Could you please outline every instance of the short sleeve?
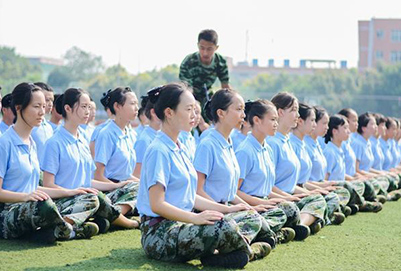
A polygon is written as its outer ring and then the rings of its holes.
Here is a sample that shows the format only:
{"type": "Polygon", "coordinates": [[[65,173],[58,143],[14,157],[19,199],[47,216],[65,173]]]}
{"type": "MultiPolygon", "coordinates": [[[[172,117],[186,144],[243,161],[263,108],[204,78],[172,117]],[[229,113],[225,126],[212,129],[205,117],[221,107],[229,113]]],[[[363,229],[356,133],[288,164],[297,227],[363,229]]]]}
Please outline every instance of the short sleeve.
{"type": "Polygon", "coordinates": [[[277,164],[279,159],[278,160],[279,154],[279,147],[274,141],[270,140],[267,143],[270,148],[271,160],[276,168],[277,168],[277,164]]]}
{"type": "Polygon", "coordinates": [[[254,160],[249,156],[245,150],[241,149],[236,152],[236,156],[240,169],[240,179],[245,179],[251,171],[253,166],[253,162],[254,160]]]}
{"type": "MultiPolygon", "coordinates": [[[[164,153],[160,150],[156,149],[152,149],[146,157],[146,161],[144,161],[145,166],[142,169],[142,174],[144,174],[144,178],[146,181],[146,189],[148,190],[154,185],[158,183],[162,184],[166,188],[168,184],[170,177],[169,179],[171,169],[170,160],[167,154],[164,153]]],[[[143,178],[141,175],[141,179],[143,178]]]]}
{"type": "Polygon", "coordinates": [[[213,154],[211,149],[212,145],[204,144],[208,142],[201,142],[201,143],[198,147],[195,153],[194,163],[193,163],[196,170],[197,171],[206,175],[207,176],[209,176],[212,170],[213,160],[214,159],[213,154]]]}
{"type": "Polygon", "coordinates": [[[359,161],[361,161],[363,157],[364,148],[360,145],[362,144],[357,144],[356,142],[352,144],[352,147],[354,151],[356,158],[359,161]]]}
{"type": "Polygon", "coordinates": [[[0,178],[4,178],[6,174],[8,166],[9,156],[10,155],[9,152],[8,143],[7,145],[4,141],[0,141],[0,153],[2,157],[0,160],[0,178]]]}
{"type": "Polygon", "coordinates": [[[45,143],[44,150],[44,155],[40,158],[41,160],[40,162],[41,170],[44,171],[48,172],[54,175],[58,173],[60,165],[60,149],[56,141],[50,139],[45,143]]]}
{"type": "Polygon", "coordinates": [[[179,78],[180,80],[188,83],[188,85],[193,86],[193,80],[190,73],[189,68],[189,56],[187,56],[182,62],[180,66],[179,74],[179,78]]]}
{"type": "Polygon", "coordinates": [[[134,148],[136,153],[137,163],[143,163],[143,159],[147,148],[148,147],[145,141],[146,140],[140,139],[139,140],[135,142],[135,144],[134,148]]]}
{"type": "Polygon", "coordinates": [[[226,60],[221,56],[220,57],[220,61],[217,70],[217,75],[219,79],[222,84],[224,83],[228,83],[229,81],[229,74],[226,60]]]}
{"type": "Polygon", "coordinates": [[[326,168],[327,173],[332,174],[333,171],[335,167],[335,156],[332,152],[328,151],[324,151],[324,155],[326,159],[327,163],[327,170],[326,168]]]}
{"type": "Polygon", "coordinates": [[[110,135],[106,131],[98,134],[98,138],[95,142],[95,157],[94,161],[102,164],[106,166],[114,152],[116,143],[112,140],[110,135]]]}

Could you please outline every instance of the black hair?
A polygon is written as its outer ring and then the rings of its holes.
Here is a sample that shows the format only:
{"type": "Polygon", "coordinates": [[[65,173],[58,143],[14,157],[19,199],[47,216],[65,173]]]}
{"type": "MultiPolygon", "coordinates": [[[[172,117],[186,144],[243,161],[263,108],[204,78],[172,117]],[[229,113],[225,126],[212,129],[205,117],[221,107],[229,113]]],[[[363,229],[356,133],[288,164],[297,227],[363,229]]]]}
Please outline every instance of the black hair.
{"type": "Polygon", "coordinates": [[[180,98],[183,93],[188,90],[187,86],[182,83],[170,83],[150,90],[148,93],[149,100],[147,104],[152,103],[156,115],[161,121],[165,121],[165,116],[164,112],[167,107],[175,111],[180,102],[180,98]]]}
{"type": "Polygon", "coordinates": [[[63,118],[67,119],[67,115],[65,109],[65,105],[69,105],[72,109],[74,108],[75,104],[79,103],[80,98],[83,94],[87,94],[89,96],[88,92],[80,88],[69,88],[61,95],[59,97],[56,101],[56,105],[55,105],[57,113],[62,114],[63,118]]]}
{"type": "Polygon", "coordinates": [[[54,92],[53,88],[49,85],[45,83],[41,82],[37,82],[33,84],[39,87],[43,90],[50,92],[54,92]]]}
{"type": "Polygon", "coordinates": [[[311,115],[314,110],[314,108],[306,103],[300,102],[299,105],[299,111],[298,109],[299,116],[303,121],[307,120],[307,118],[311,116],[311,115]]]}
{"type": "Polygon", "coordinates": [[[258,100],[254,101],[247,101],[245,104],[245,121],[249,122],[253,128],[254,122],[253,118],[256,116],[261,119],[263,118],[265,114],[266,114],[272,110],[276,108],[275,107],[273,103],[267,100],[258,100]]]}
{"type": "Polygon", "coordinates": [[[349,118],[352,113],[357,113],[351,108],[345,108],[341,110],[337,113],[344,116],[347,118],[349,118]]]}
{"type": "Polygon", "coordinates": [[[286,92],[281,92],[274,95],[274,96],[271,100],[271,102],[275,105],[277,109],[287,109],[293,106],[293,105],[297,100],[297,99],[293,94],[286,92]]]}
{"type": "Polygon", "coordinates": [[[205,40],[205,41],[213,43],[215,45],[219,44],[218,43],[218,36],[216,31],[215,30],[207,29],[201,31],[198,36],[198,42],[199,44],[200,40],[205,40]]]}
{"type": "Polygon", "coordinates": [[[54,108],[56,104],[56,100],[62,95],[60,94],[55,94],[54,97],[53,106],[54,108]]]}
{"type": "Polygon", "coordinates": [[[373,116],[369,113],[366,112],[366,113],[361,114],[358,118],[358,127],[357,132],[362,135],[362,128],[367,126],[369,122],[373,116]]]}
{"type": "Polygon", "coordinates": [[[101,98],[101,102],[104,107],[109,109],[112,114],[115,115],[116,113],[114,108],[114,104],[116,103],[123,106],[125,104],[126,98],[126,93],[132,92],[131,88],[129,87],[124,87],[126,88],[120,87],[118,87],[111,91],[110,90],[101,98]]]}
{"type": "Polygon", "coordinates": [[[328,130],[324,138],[325,138],[325,143],[327,144],[332,139],[333,135],[333,129],[337,129],[341,126],[342,126],[348,122],[344,115],[336,114],[332,116],[330,116],[328,127],[329,126],[328,130]]]}
{"type": "Polygon", "coordinates": [[[212,120],[216,124],[219,120],[219,116],[218,118],[217,110],[222,109],[220,110],[226,111],[228,108],[233,102],[233,97],[238,93],[234,91],[229,89],[221,89],[214,93],[213,95],[211,99],[212,100],[207,101],[204,107],[205,112],[208,119],[212,120]]]}
{"type": "Polygon", "coordinates": [[[27,108],[31,101],[33,92],[40,91],[41,91],[41,88],[31,83],[24,82],[19,84],[14,88],[14,89],[11,94],[12,95],[11,102],[11,108],[15,117],[14,122],[14,124],[17,120],[17,113],[16,106],[20,106],[20,111],[21,117],[24,122],[26,122],[23,115],[24,110],[27,108]]]}
{"type": "Polygon", "coordinates": [[[109,102],[110,97],[108,95],[112,90],[113,89],[109,89],[108,91],[103,93],[102,98],[101,97],[100,102],[104,108],[105,112],[106,111],[108,102],[109,102]]]}
{"type": "Polygon", "coordinates": [[[378,125],[383,124],[381,123],[386,123],[387,119],[385,116],[379,113],[374,113],[373,115],[375,118],[377,126],[378,125]]]}
{"type": "Polygon", "coordinates": [[[320,121],[324,116],[326,113],[328,116],[328,113],[326,109],[322,107],[318,106],[314,106],[315,113],[316,117],[316,123],[320,121]]]}
{"type": "Polygon", "coordinates": [[[390,129],[391,125],[396,122],[394,120],[394,119],[390,117],[387,117],[386,124],[386,128],[389,129],[390,129]]]}
{"type": "Polygon", "coordinates": [[[2,98],[1,102],[2,108],[11,108],[12,98],[12,94],[10,93],[8,94],[7,94],[2,98]]]}

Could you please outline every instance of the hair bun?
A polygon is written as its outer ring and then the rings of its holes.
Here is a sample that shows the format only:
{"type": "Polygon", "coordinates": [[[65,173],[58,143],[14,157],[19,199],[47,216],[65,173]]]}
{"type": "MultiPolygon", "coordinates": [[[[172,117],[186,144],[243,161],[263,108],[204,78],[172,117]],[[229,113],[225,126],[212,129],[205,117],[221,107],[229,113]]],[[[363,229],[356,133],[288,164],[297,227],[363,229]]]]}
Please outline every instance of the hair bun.
{"type": "Polygon", "coordinates": [[[150,89],[147,93],[148,98],[152,104],[156,103],[159,97],[159,95],[161,91],[164,87],[164,85],[163,85],[150,89]]]}
{"type": "Polygon", "coordinates": [[[102,98],[100,100],[101,104],[105,107],[107,107],[110,101],[110,94],[112,90],[113,89],[110,89],[106,92],[104,92],[102,98]]]}

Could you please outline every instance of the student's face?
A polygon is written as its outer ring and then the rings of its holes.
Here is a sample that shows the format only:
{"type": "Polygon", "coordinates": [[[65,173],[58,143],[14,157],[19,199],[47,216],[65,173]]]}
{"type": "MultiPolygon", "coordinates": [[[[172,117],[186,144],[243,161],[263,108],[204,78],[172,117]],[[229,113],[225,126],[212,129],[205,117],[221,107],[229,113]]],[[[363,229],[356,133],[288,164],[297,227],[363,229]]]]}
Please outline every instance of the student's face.
{"type": "Polygon", "coordinates": [[[136,96],[134,92],[129,92],[125,94],[126,96],[126,100],[124,105],[123,106],[119,105],[117,105],[117,109],[116,113],[120,115],[125,119],[129,121],[134,121],[138,114],[138,101],[136,96]]]}
{"type": "Polygon", "coordinates": [[[394,122],[393,121],[391,125],[386,131],[388,138],[394,138],[395,134],[396,126],[394,122]]]}
{"type": "Polygon", "coordinates": [[[206,41],[201,39],[198,43],[198,47],[200,56],[201,62],[205,64],[210,64],[213,58],[213,56],[215,52],[218,48],[218,46],[211,42],[206,41]]]}
{"type": "Polygon", "coordinates": [[[53,106],[54,98],[54,93],[49,91],[42,91],[45,97],[46,107],[46,114],[50,114],[52,110],[53,106]]]}
{"type": "Polygon", "coordinates": [[[260,129],[262,133],[266,136],[274,136],[277,130],[278,126],[278,114],[276,109],[274,108],[272,109],[271,109],[265,114],[261,120],[259,129],[260,129]]]}
{"type": "Polygon", "coordinates": [[[380,137],[384,137],[386,134],[386,128],[385,123],[380,123],[378,126],[378,134],[380,137]]]}
{"type": "MultiPolygon", "coordinates": [[[[187,132],[191,131],[194,126],[195,122],[195,112],[196,104],[194,96],[188,91],[184,91],[181,95],[180,97],[180,101],[175,111],[171,110],[171,119],[173,120],[173,124],[178,127],[179,131],[187,131],[187,132]]],[[[166,109],[166,114],[169,114],[167,110],[166,109]]]]}
{"type": "Polygon", "coordinates": [[[219,122],[223,122],[227,124],[229,127],[233,129],[233,128],[240,129],[244,121],[245,115],[244,108],[245,110],[245,104],[243,99],[239,94],[235,94],[233,97],[232,103],[225,112],[222,109],[222,116],[219,116],[219,122]]]}
{"type": "Polygon", "coordinates": [[[322,137],[322,136],[326,135],[327,132],[329,127],[328,125],[329,123],[329,118],[328,114],[324,114],[322,118],[316,123],[316,127],[313,133],[318,137],[322,137]]]}
{"type": "Polygon", "coordinates": [[[286,109],[280,109],[281,113],[280,118],[280,122],[282,121],[286,123],[290,128],[294,128],[297,126],[297,122],[299,117],[298,109],[299,109],[298,101],[294,101],[293,105],[290,107],[286,109]]]}
{"type": "MultiPolygon", "coordinates": [[[[315,130],[316,126],[316,118],[314,110],[313,109],[310,115],[306,120],[302,120],[303,126],[303,132],[307,135],[309,135],[315,130]]],[[[299,124],[301,122],[298,122],[298,126],[299,124]]],[[[300,121],[300,118],[299,119],[300,121]]]]}
{"type": "Polygon", "coordinates": [[[67,120],[65,121],[70,121],[76,124],[76,125],[87,124],[89,118],[91,107],[91,102],[89,96],[86,94],[82,94],[78,102],[77,101],[73,107],[73,109],[67,105],[65,105],[65,109],[67,113],[67,120]]]}
{"type": "MultiPolygon", "coordinates": [[[[22,114],[25,121],[28,125],[33,126],[39,126],[43,120],[44,118],[45,113],[46,105],[44,94],[40,91],[36,91],[32,93],[32,97],[30,102],[28,106],[23,110],[22,114]]],[[[19,106],[17,106],[18,121],[23,121],[21,116],[20,115],[19,106]]]]}
{"type": "Polygon", "coordinates": [[[199,125],[201,118],[201,108],[199,104],[197,103],[196,102],[195,111],[195,120],[194,127],[197,127],[199,125]]]}
{"type": "Polygon", "coordinates": [[[89,118],[88,122],[90,122],[94,120],[96,116],[96,103],[92,101],[91,104],[91,109],[89,118]]]}
{"type": "Polygon", "coordinates": [[[351,133],[349,128],[349,124],[347,122],[343,125],[338,127],[337,132],[338,139],[342,142],[348,140],[351,133]]]}
{"type": "Polygon", "coordinates": [[[349,116],[348,119],[350,129],[351,133],[353,133],[357,132],[358,126],[358,117],[356,113],[357,112],[352,111],[349,116]]]}
{"type": "Polygon", "coordinates": [[[375,135],[377,128],[376,122],[374,118],[372,117],[371,117],[366,127],[363,128],[364,135],[366,135],[368,137],[375,135]]]}

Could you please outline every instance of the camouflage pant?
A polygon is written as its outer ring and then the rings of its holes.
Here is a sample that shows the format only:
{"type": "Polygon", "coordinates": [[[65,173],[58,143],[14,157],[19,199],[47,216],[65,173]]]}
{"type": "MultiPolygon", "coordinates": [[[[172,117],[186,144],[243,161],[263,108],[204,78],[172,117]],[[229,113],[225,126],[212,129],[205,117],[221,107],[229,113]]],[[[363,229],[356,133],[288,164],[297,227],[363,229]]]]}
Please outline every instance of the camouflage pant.
{"type": "Polygon", "coordinates": [[[260,214],[267,222],[271,230],[275,233],[276,233],[281,230],[281,228],[285,225],[287,221],[287,216],[283,209],[278,208],[274,208],[269,210],[265,212],[261,212],[260,214]]]}
{"type": "Polygon", "coordinates": [[[79,226],[83,223],[90,217],[91,217],[95,214],[99,207],[99,201],[97,196],[93,194],[84,194],[73,196],[74,197],[63,198],[55,200],[55,203],[62,217],[70,218],[74,223],[75,226],[79,226]]]}
{"type": "Polygon", "coordinates": [[[118,218],[120,214],[120,210],[114,206],[109,198],[103,193],[99,191],[97,195],[97,197],[99,201],[99,207],[97,211],[94,215],[95,217],[98,216],[106,219],[110,221],[110,223],[117,219],[118,218]]]}
{"type": "Polygon", "coordinates": [[[139,182],[131,182],[124,186],[111,191],[105,193],[109,199],[110,199],[112,204],[116,206],[117,208],[121,208],[117,205],[129,205],[133,211],[135,209],[137,197],[139,186],[139,182]]]}
{"type": "Polygon", "coordinates": [[[344,187],[337,187],[337,189],[331,192],[336,193],[339,198],[339,202],[341,207],[342,207],[346,206],[349,202],[351,197],[349,190],[344,187]]]}
{"type": "Polygon", "coordinates": [[[322,221],[324,221],[326,209],[327,209],[327,205],[325,199],[322,195],[318,194],[314,194],[303,198],[298,202],[296,203],[299,209],[300,209],[300,213],[306,213],[311,215],[322,221]]]}
{"type": "Polygon", "coordinates": [[[275,236],[274,232],[270,228],[268,222],[259,214],[253,210],[249,210],[243,211],[233,213],[229,213],[225,215],[226,218],[234,220],[238,226],[240,234],[245,237],[248,242],[249,243],[258,238],[270,237],[275,236]]]}
{"type": "MultiPolygon", "coordinates": [[[[364,200],[363,198],[364,184],[361,182],[356,182],[338,181],[336,185],[344,187],[348,192],[349,195],[348,202],[344,205],[346,199],[346,195],[342,196],[339,193],[340,201],[342,202],[343,206],[350,204],[354,204],[359,205],[363,204],[364,200]]],[[[344,193],[342,192],[340,191],[340,193],[344,193]]]]}
{"type": "Polygon", "coordinates": [[[17,238],[27,233],[33,232],[39,228],[55,228],[55,237],[65,239],[69,237],[72,230],[72,226],[63,220],[54,202],[50,199],[43,201],[33,201],[18,203],[4,203],[0,204],[0,230],[2,238],[9,239],[17,238]]]}
{"type": "Polygon", "coordinates": [[[327,206],[325,214],[325,221],[326,225],[332,224],[331,223],[331,219],[333,216],[334,212],[341,210],[340,209],[340,200],[339,196],[335,193],[333,192],[328,193],[330,194],[324,195],[324,196],[327,206]]]}
{"type": "Polygon", "coordinates": [[[286,223],[283,225],[286,227],[293,227],[298,224],[299,224],[300,220],[300,210],[296,204],[297,203],[287,201],[277,204],[277,205],[279,209],[283,210],[286,216],[286,223]]]}
{"type": "Polygon", "coordinates": [[[173,221],[165,219],[156,224],[151,226],[150,223],[152,220],[141,223],[141,240],[142,246],[147,256],[154,259],[171,262],[184,262],[213,254],[216,249],[222,254],[231,252],[237,250],[242,250],[251,255],[251,250],[247,239],[241,235],[239,227],[233,219],[226,217],[220,221],[216,222],[212,225],[197,225],[173,221]]]}

